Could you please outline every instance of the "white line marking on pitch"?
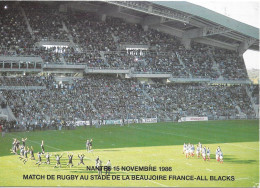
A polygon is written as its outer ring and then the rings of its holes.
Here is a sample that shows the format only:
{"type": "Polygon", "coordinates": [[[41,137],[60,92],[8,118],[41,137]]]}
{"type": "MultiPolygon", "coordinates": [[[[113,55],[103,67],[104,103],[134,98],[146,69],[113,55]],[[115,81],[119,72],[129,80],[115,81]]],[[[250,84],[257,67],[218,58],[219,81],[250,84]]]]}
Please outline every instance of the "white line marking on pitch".
{"type": "MultiPolygon", "coordinates": [[[[27,141],[35,143],[41,145],[41,142],[37,142],[33,140],[29,139],[27,141]]],[[[64,151],[58,148],[54,147],[44,144],[46,146],[57,150],[64,151]]],[[[12,133],[11,135],[13,135],[12,133]]],[[[22,138],[22,137],[21,136],[21,138],[22,138]]]]}
{"type": "Polygon", "coordinates": [[[192,164],[188,163],[186,163],[187,165],[192,166],[192,164]]]}
{"type": "Polygon", "coordinates": [[[205,170],[209,171],[213,171],[214,170],[208,169],[205,170]]]}

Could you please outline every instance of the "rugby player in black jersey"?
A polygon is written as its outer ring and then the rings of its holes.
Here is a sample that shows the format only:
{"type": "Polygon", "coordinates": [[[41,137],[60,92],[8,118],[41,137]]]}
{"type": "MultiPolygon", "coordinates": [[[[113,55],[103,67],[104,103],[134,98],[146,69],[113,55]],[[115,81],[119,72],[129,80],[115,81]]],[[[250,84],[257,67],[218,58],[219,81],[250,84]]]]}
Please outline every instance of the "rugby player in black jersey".
{"type": "Polygon", "coordinates": [[[73,167],[73,161],[72,163],[73,156],[73,152],[70,156],[68,152],[69,163],[68,161],[67,166],[71,165],[70,166],[70,168],[73,167]]]}

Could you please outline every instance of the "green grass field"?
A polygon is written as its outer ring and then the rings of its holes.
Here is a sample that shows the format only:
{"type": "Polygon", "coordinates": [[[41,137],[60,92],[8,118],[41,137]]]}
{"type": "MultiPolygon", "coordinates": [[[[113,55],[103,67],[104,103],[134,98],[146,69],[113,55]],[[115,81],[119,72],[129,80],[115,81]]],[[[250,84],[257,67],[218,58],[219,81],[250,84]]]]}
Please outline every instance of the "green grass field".
{"type": "MultiPolygon", "coordinates": [[[[0,186],[111,186],[166,187],[170,186],[185,187],[250,187],[259,185],[259,122],[255,120],[239,120],[233,121],[228,121],[189,122],[181,123],[136,124],[122,127],[118,126],[105,126],[100,128],[80,127],[74,130],[9,133],[0,138],[0,186]],[[85,165],[76,166],[79,161],[77,153],[85,153],[86,156],[84,160],[86,166],[94,166],[96,157],[99,156],[104,166],[108,160],[111,160],[112,166],[156,166],[158,170],[154,172],[136,171],[116,171],[112,170],[111,175],[120,175],[120,178],[135,175],[166,175],[167,179],[171,175],[189,175],[206,177],[208,181],[195,180],[191,181],[177,180],[92,180],[24,180],[22,175],[46,175],[55,175],[55,179],[59,175],[85,175],[89,177],[92,175],[97,175],[98,171],[87,171],[85,165]],[[34,147],[35,155],[40,149],[41,140],[44,140],[45,147],[45,151],[53,154],[60,153],[64,154],[61,160],[62,168],[53,168],[56,163],[54,156],[51,156],[51,165],[42,164],[39,168],[35,165],[36,161],[29,160],[26,164],[19,160],[17,155],[10,154],[10,149],[12,145],[12,139],[17,137],[20,141],[22,137],[27,137],[26,145],[34,147]],[[182,154],[183,142],[196,144],[200,141],[204,145],[211,148],[211,161],[204,161],[196,157],[188,159],[182,154]],[[234,181],[210,181],[210,176],[228,176],[228,175],[236,177],[234,181]],[[224,163],[220,164],[215,159],[215,149],[220,146],[224,154],[224,163]],[[93,138],[93,143],[94,151],[90,153],[86,153],[85,144],[87,138],[93,138]],[[75,166],[71,168],[65,166],[68,161],[67,151],[74,153],[73,161],[75,166]],[[172,171],[168,172],[163,171],[159,171],[159,167],[172,167],[172,171]]],[[[45,157],[41,158],[46,161],[45,157]]]]}

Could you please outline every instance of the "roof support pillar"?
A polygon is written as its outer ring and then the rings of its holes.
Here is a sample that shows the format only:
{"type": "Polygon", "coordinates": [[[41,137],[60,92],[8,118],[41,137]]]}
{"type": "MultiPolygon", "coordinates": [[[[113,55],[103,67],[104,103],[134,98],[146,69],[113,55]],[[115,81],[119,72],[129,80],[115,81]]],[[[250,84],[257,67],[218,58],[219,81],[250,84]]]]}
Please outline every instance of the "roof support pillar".
{"type": "Polygon", "coordinates": [[[106,17],[107,15],[106,14],[102,14],[101,17],[101,21],[104,22],[106,21],[106,17]]]}
{"type": "Polygon", "coordinates": [[[190,50],[191,48],[191,40],[192,39],[188,38],[185,37],[181,39],[181,42],[187,50],[190,50]]]}
{"type": "Polygon", "coordinates": [[[142,25],[142,27],[144,31],[148,31],[149,27],[148,25],[142,25]]]}
{"type": "Polygon", "coordinates": [[[245,51],[253,44],[255,44],[253,43],[257,40],[253,38],[249,38],[241,43],[240,44],[237,49],[238,52],[241,57],[245,51]]]}

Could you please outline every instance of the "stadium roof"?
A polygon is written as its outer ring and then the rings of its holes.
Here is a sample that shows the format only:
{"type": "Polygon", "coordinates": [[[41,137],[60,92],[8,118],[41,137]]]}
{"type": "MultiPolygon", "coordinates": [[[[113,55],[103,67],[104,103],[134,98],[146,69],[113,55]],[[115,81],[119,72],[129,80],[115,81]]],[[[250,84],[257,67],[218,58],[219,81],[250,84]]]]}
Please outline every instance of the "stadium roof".
{"type": "Polygon", "coordinates": [[[168,33],[184,39],[191,39],[198,42],[215,45],[216,46],[239,51],[242,55],[247,49],[259,50],[259,29],[257,28],[238,21],[210,10],[206,8],[183,1],[67,1],[62,3],[69,4],[69,6],[82,11],[91,11],[100,14],[106,14],[111,16],[124,18],[127,21],[140,24],[144,26],[146,25],[151,28],[160,30],[160,31],[168,33]]]}
{"type": "Polygon", "coordinates": [[[196,25],[199,23],[204,23],[199,27],[217,27],[215,28],[221,27],[221,29],[214,29],[216,31],[207,36],[203,36],[204,39],[211,39],[216,40],[221,42],[225,42],[233,44],[237,44],[239,45],[243,43],[248,43],[247,48],[255,50],[259,50],[259,29],[255,27],[249,25],[238,21],[200,6],[188,2],[182,1],[152,1],[151,3],[168,8],[183,12],[190,15],[189,25],[196,25]]]}
{"type": "Polygon", "coordinates": [[[215,12],[203,7],[184,1],[102,1],[102,5],[111,4],[121,7],[117,13],[129,16],[133,16],[142,20],[140,23],[143,24],[147,23],[152,28],[159,29],[164,28],[164,30],[170,29],[167,33],[179,34],[175,36],[183,37],[185,36],[199,42],[210,43],[214,44],[218,43],[220,45],[227,46],[233,49],[243,48],[242,51],[248,49],[259,50],[259,29],[215,12]]]}
{"type": "Polygon", "coordinates": [[[244,23],[238,21],[223,15],[215,12],[208,9],[188,2],[180,1],[153,1],[152,3],[159,5],[160,5],[174,9],[190,14],[197,16],[210,22],[213,22],[217,24],[221,25],[238,32],[245,35],[259,40],[259,29],[244,23]]]}

